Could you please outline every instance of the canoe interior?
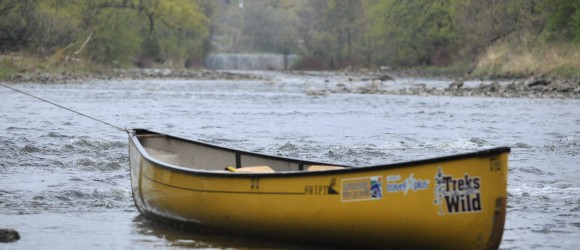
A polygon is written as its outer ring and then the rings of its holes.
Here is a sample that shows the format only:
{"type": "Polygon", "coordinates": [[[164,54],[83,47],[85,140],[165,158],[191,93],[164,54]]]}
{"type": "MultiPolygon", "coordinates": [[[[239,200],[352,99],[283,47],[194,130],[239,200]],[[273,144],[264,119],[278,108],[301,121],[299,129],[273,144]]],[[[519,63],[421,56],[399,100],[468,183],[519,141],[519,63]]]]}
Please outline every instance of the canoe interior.
{"type": "MultiPolygon", "coordinates": [[[[201,142],[184,139],[143,129],[136,129],[132,132],[139,138],[139,143],[151,158],[158,161],[164,165],[171,165],[174,167],[193,170],[208,171],[222,171],[229,167],[238,168],[251,168],[257,166],[267,166],[277,173],[282,172],[292,172],[296,173],[305,172],[315,172],[328,170],[345,169],[350,169],[350,171],[357,171],[362,167],[356,167],[344,165],[339,166],[335,164],[324,162],[318,162],[287,158],[244,151],[223,147],[201,142]]],[[[474,157],[482,157],[504,153],[509,153],[511,150],[507,147],[499,147],[469,153],[418,160],[407,162],[384,164],[372,166],[364,166],[364,168],[390,168],[405,167],[432,162],[437,162],[469,158],[474,157]]]]}
{"type": "Polygon", "coordinates": [[[209,171],[224,171],[226,167],[245,168],[259,166],[267,166],[276,172],[293,172],[305,170],[318,171],[342,168],[345,166],[338,166],[325,163],[297,160],[290,159],[258,154],[220,147],[208,144],[197,142],[182,140],[178,138],[165,135],[148,132],[138,135],[141,144],[148,154],[153,158],[164,163],[184,168],[209,171]]]}
{"type": "MultiPolygon", "coordinates": [[[[139,139],[139,143],[151,158],[153,160],[176,169],[197,170],[204,172],[226,172],[225,168],[248,169],[247,172],[262,173],[271,173],[268,171],[261,171],[260,168],[265,166],[277,173],[287,173],[316,172],[329,170],[346,169],[350,171],[359,171],[362,167],[357,167],[320,162],[301,160],[261,154],[233,149],[196,141],[189,140],[143,129],[136,129],[132,131],[139,139]]],[[[387,168],[408,167],[413,165],[469,158],[474,157],[483,157],[510,152],[510,147],[500,147],[462,154],[439,157],[406,162],[384,164],[372,166],[364,166],[365,169],[380,168],[380,169],[387,168]]]]}

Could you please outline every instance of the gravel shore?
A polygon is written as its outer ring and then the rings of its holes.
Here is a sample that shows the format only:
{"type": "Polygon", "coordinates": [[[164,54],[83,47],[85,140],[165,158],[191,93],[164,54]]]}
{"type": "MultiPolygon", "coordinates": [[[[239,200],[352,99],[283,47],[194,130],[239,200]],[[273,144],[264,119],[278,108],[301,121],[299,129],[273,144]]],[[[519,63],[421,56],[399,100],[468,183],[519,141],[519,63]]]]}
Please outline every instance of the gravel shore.
{"type": "Polygon", "coordinates": [[[153,69],[132,69],[128,70],[113,70],[100,73],[99,72],[81,73],[48,73],[44,72],[15,74],[4,81],[11,82],[44,83],[63,83],[80,82],[96,80],[118,80],[129,79],[133,80],[148,79],[186,79],[209,80],[216,80],[220,79],[227,80],[243,80],[262,79],[259,77],[250,73],[204,70],[191,70],[153,69]]]}
{"type": "MultiPolygon", "coordinates": [[[[356,73],[348,72],[341,75],[344,80],[338,82],[333,85],[333,81],[328,81],[329,87],[322,89],[310,89],[305,92],[309,95],[326,95],[334,93],[384,94],[401,95],[414,95],[427,96],[431,95],[440,96],[476,96],[493,97],[516,98],[550,98],[573,99],[580,99],[580,79],[557,79],[546,77],[532,77],[525,79],[483,80],[458,78],[454,79],[428,78],[405,76],[400,77],[395,73],[368,72],[356,73]],[[440,88],[433,87],[426,83],[432,79],[436,79],[439,81],[448,81],[446,87],[440,88]],[[391,81],[398,81],[401,87],[392,89],[388,87],[391,81]],[[477,86],[464,84],[467,82],[480,82],[477,86]],[[363,84],[349,84],[352,82],[363,82],[363,84]],[[402,85],[400,79],[405,79],[403,84],[402,85]]],[[[318,74],[323,77],[329,73],[302,73],[294,72],[298,74],[314,75],[318,74]]]]}
{"type": "Polygon", "coordinates": [[[326,95],[332,93],[345,93],[378,94],[411,95],[430,96],[428,95],[442,96],[478,96],[493,97],[516,98],[551,98],[574,99],[580,99],[580,80],[574,79],[555,80],[551,79],[534,78],[525,80],[495,81],[487,83],[483,82],[478,86],[472,87],[464,87],[464,80],[450,80],[447,88],[443,88],[427,87],[427,85],[419,82],[411,84],[409,86],[393,90],[384,87],[383,81],[373,80],[362,86],[349,87],[345,84],[339,83],[334,87],[326,89],[306,91],[310,95],[326,95]]]}
{"type": "MultiPolygon", "coordinates": [[[[322,89],[312,89],[305,91],[306,94],[316,96],[340,93],[378,94],[437,96],[478,96],[516,98],[553,98],[580,99],[580,79],[556,79],[541,77],[532,77],[528,79],[517,79],[497,81],[483,81],[477,86],[464,86],[465,79],[460,78],[448,80],[450,84],[445,88],[430,87],[418,80],[411,84],[395,89],[385,87],[389,81],[395,80],[391,73],[371,72],[347,72],[343,71],[331,72],[310,72],[290,71],[282,74],[322,77],[338,76],[346,80],[334,83],[328,79],[329,87],[322,89]],[[344,82],[356,82],[364,84],[351,85],[344,82]]],[[[130,70],[113,70],[101,73],[29,73],[15,74],[4,81],[9,82],[58,83],[67,83],[97,80],[116,80],[129,79],[133,80],[146,79],[183,79],[206,80],[270,80],[266,75],[240,71],[233,72],[229,71],[217,71],[200,69],[196,70],[144,69],[132,69],[130,70]]]]}

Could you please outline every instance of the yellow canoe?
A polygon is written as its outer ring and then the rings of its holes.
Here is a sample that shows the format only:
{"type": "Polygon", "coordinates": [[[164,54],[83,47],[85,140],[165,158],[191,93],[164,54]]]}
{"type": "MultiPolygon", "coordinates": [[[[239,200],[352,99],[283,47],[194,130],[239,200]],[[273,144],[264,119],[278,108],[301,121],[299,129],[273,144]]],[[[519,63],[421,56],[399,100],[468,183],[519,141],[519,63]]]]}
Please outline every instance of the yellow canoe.
{"type": "Polygon", "coordinates": [[[501,241],[506,211],[508,159],[510,148],[500,147],[471,153],[400,163],[363,167],[334,166],[330,164],[271,156],[231,149],[144,130],[129,130],[129,147],[132,191],[136,206],[144,216],[175,224],[200,227],[227,232],[312,242],[343,246],[379,248],[497,249],[501,241]]]}

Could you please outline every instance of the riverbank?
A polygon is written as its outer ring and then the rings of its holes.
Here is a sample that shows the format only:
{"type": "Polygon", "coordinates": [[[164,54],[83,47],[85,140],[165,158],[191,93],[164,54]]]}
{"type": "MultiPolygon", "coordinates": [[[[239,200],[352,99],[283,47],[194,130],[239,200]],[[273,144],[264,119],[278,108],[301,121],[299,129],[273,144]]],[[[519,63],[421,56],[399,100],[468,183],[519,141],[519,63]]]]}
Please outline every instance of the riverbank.
{"type": "MultiPolygon", "coordinates": [[[[444,87],[433,87],[421,81],[428,78],[420,76],[420,74],[414,75],[407,72],[346,70],[347,71],[286,71],[275,73],[287,77],[313,77],[321,79],[328,83],[326,88],[307,89],[305,94],[315,96],[321,96],[338,93],[377,94],[436,96],[472,96],[518,98],[566,98],[580,99],[580,79],[561,79],[545,77],[533,77],[526,79],[493,80],[485,79],[472,79],[460,77],[454,79],[442,77],[435,78],[446,83],[444,87]],[[393,81],[399,81],[404,79],[398,88],[388,88],[389,83],[393,81]],[[472,84],[465,84],[468,80],[472,84]],[[474,86],[473,82],[480,82],[474,86]]],[[[130,80],[163,79],[221,80],[255,80],[274,81],[271,75],[263,72],[241,71],[217,71],[201,69],[134,69],[124,70],[117,69],[102,72],[82,73],[51,73],[43,72],[14,74],[3,80],[7,82],[22,83],[75,83],[99,80],[130,80]]]]}
{"type": "Polygon", "coordinates": [[[495,80],[458,77],[454,79],[442,77],[424,77],[419,74],[410,74],[406,72],[351,72],[292,72],[292,74],[314,77],[323,77],[328,76],[327,80],[328,86],[324,88],[312,88],[304,92],[308,95],[321,96],[338,93],[377,94],[435,96],[469,96],[515,98],[549,98],[572,99],[580,99],[580,79],[564,79],[545,77],[531,77],[527,79],[499,79],[495,80]],[[428,83],[433,79],[437,79],[443,85],[435,87],[428,83]],[[331,80],[330,76],[340,75],[339,80],[331,80]]]}
{"type": "Polygon", "coordinates": [[[380,94],[413,95],[427,96],[429,95],[442,96],[469,96],[492,97],[515,98],[560,98],[565,99],[569,98],[580,99],[580,84],[578,80],[556,80],[536,79],[532,78],[527,80],[513,80],[506,82],[493,81],[489,83],[481,83],[475,87],[463,87],[465,81],[461,80],[453,80],[446,89],[438,89],[434,87],[428,87],[424,84],[419,82],[409,87],[396,90],[391,90],[383,89],[381,83],[373,82],[361,87],[349,88],[344,85],[337,85],[335,88],[327,90],[332,93],[347,93],[380,94]]]}
{"type": "Polygon", "coordinates": [[[98,80],[124,80],[129,79],[133,80],[150,79],[186,79],[209,80],[252,80],[261,79],[260,77],[249,73],[221,71],[217,71],[201,69],[191,70],[184,69],[180,70],[166,69],[130,69],[128,70],[115,69],[111,70],[98,72],[79,72],[71,73],[67,72],[55,73],[42,72],[26,73],[16,73],[5,78],[5,81],[10,82],[45,83],[73,83],[98,80]]]}

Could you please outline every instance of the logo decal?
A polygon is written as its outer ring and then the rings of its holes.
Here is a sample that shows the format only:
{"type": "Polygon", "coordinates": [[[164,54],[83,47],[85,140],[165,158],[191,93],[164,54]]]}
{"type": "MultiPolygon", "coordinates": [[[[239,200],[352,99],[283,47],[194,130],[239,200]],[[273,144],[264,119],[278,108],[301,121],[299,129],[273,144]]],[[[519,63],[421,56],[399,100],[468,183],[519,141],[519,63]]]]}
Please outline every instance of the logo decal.
{"type": "Polygon", "coordinates": [[[407,179],[401,181],[401,175],[390,175],[386,177],[387,181],[386,182],[386,190],[388,193],[403,192],[405,196],[410,189],[414,192],[418,190],[425,190],[429,188],[430,180],[415,179],[413,175],[415,173],[411,173],[407,179]]]}
{"type": "Polygon", "coordinates": [[[493,157],[491,158],[490,159],[490,170],[493,171],[499,171],[501,169],[501,165],[499,159],[497,157],[493,157]]]}
{"type": "Polygon", "coordinates": [[[434,205],[439,205],[439,215],[473,212],[482,212],[481,197],[481,193],[480,189],[481,185],[481,179],[477,176],[471,176],[466,173],[461,178],[454,178],[450,175],[445,175],[441,167],[439,167],[435,176],[435,181],[436,183],[434,195],[434,205]]]}
{"type": "Polygon", "coordinates": [[[344,202],[362,201],[371,200],[377,200],[382,199],[382,176],[372,176],[368,177],[347,179],[342,179],[342,190],[341,201],[344,202]]]}
{"type": "Polygon", "coordinates": [[[305,193],[309,195],[335,195],[339,194],[335,189],[336,182],[336,178],[332,178],[329,184],[330,185],[306,185],[304,188],[305,193]]]}

